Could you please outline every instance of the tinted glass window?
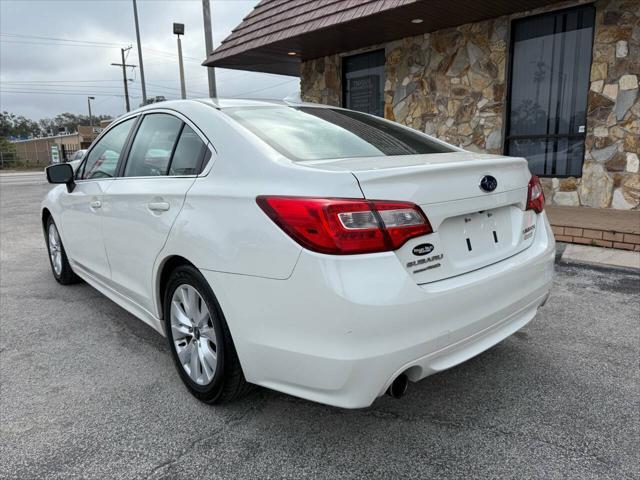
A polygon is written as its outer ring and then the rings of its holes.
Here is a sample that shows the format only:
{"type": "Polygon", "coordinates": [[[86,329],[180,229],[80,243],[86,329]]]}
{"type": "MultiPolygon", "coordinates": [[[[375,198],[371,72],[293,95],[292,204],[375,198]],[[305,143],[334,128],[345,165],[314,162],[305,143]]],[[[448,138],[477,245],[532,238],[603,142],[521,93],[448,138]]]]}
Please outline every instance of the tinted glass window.
{"type": "Polygon", "coordinates": [[[179,141],[176,147],[169,171],[169,175],[191,175],[199,173],[200,162],[205,153],[206,146],[197,135],[189,126],[185,125],[180,137],[179,141]]]}
{"type": "Polygon", "coordinates": [[[384,80],[385,50],[380,50],[351,56],[343,58],[343,107],[350,109],[384,117],[384,80]]]}
{"type": "Polygon", "coordinates": [[[584,142],[586,127],[586,116],[595,10],[592,5],[577,8],[521,19],[514,22],[512,29],[510,107],[507,128],[507,149],[509,155],[527,157],[532,173],[543,176],[581,176],[584,154],[584,142]]]}
{"type": "Polygon", "coordinates": [[[110,129],[91,150],[83,167],[78,170],[77,178],[82,179],[92,179],[113,177],[115,175],[117,164],[125,144],[127,137],[135,119],[131,118],[110,129]]]}
{"type": "Polygon", "coordinates": [[[166,175],[167,170],[173,149],[182,125],[182,121],[173,116],[165,114],[151,114],[145,116],[135,137],[126,165],[124,175],[129,177],[166,175]]]}
{"type": "Polygon", "coordinates": [[[222,110],[288,158],[299,161],[372,156],[385,156],[442,153],[454,150],[435,141],[420,133],[407,129],[388,121],[357,112],[338,109],[307,107],[242,107],[222,110]]]}

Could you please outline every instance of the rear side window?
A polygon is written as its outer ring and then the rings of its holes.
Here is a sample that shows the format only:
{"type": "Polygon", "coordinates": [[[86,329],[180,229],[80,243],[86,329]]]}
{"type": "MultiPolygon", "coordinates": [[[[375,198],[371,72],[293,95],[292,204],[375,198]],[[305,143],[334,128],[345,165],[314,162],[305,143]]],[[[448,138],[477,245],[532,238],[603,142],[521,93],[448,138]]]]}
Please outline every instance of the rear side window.
{"type": "Polygon", "coordinates": [[[193,175],[199,173],[202,160],[206,152],[206,146],[199,137],[189,126],[185,125],[183,129],[172,159],[169,170],[169,175],[193,175]]]}
{"type": "Polygon", "coordinates": [[[115,126],[106,133],[91,150],[82,169],[78,170],[76,179],[94,179],[107,178],[115,176],[117,164],[132,126],[134,122],[135,118],[131,118],[115,126]]]}
{"type": "Polygon", "coordinates": [[[361,157],[376,157],[404,155],[442,153],[455,151],[449,147],[433,140],[427,136],[402,127],[392,122],[358,112],[340,109],[309,107],[277,107],[243,107],[224,109],[225,113],[284,155],[295,161],[316,160],[361,157]]]}
{"type": "Polygon", "coordinates": [[[124,177],[141,177],[166,175],[175,143],[182,127],[182,121],[174,116],[166,114],[149,114],[144,117],[136,135],[130,151],[124,173],[124,177]]]}

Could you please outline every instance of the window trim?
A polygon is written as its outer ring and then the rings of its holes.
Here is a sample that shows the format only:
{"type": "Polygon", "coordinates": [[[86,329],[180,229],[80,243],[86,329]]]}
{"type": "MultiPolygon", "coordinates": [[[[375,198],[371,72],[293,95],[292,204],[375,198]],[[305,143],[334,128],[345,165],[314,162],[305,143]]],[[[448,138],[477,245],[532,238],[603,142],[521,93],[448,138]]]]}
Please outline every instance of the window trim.
{"type": "Polygon", "coordinates": [[[138,112],[139,118],[137,123],[134,127],[136,132],[132,137],[128,139],[126,154],[121,160],[123,160],[122,167],[118,166],[117,174],[114,178],[115,180],[132,179],[150,179],[173,178],[193,178],[207,176],[215,160],[214,155],[218,154],[215,148],[203,132],[181,112],[165,108],[154,108],[142,112],[138,112]],[[124,170],[126,166],[132,145],[144,117],[153,114],[166,114],[174,117],[181,121],[182,125],[172,150],[167,170],[167,174],[163,175],[149,176],[124,176],[124,170]],[[173,160],[173,156],[181,135],[184,125],[188,125],[198,136],[205,146],[205,154],[198,162],[198,173],[189,175],[168,175],[169,169],[173,160]],[[213,157],[214,161],[210,161],[213,157]]]}
{"type": "Polygon", "coordinates": [[[201,176],[203,170],[208,161],[211,157],[211,150],[208,144],[204,142],[193,128],[192,128],[184,122],[183,123],[171,153],[171,155],[167,169],[166,177],[194,177],[201,176]],[[196,164],[196,168],[197,174],[186,175],[169,175],[174,159],[175,151],[176,151],[183,134],[185,126],[190,128],[200,139],[204,147],[196,164]]]}
{"type": "Polygon", "coordinates": [[[174,152],[185,124],[185,122],[177,116],[162,112],[144,112],[140,117],[135,127],[135,133],[129,140],[125,150],[124,161],[118,167],[116,178],[148,178],[167,177],[168,176],[169,167],[172,161],[174,152]],[[146,176],[126,176],[125,172],[133,144],[139,132],[141,126],[145,118],[155,114],[162,114],[172,116],[181,122],[176,139],[173,144],[167,168],[164,175],[146,176]]]}
{"type": "Polygon", "coordinates": [[[179,143],[186,124],[185,122],[182,122],[171,151],[165,174],[164,176],[175,176],[173,175],[169,175],[174,158],[175,152],[179,143]]]}

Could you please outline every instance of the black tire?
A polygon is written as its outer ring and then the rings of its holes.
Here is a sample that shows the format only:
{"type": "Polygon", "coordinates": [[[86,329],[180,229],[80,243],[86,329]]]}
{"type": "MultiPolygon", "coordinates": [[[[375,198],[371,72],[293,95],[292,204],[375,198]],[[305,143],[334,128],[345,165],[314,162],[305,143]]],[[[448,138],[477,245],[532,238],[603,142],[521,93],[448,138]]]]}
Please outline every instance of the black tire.
{"type": "Polygon", "coordinates": [[[63,245],[58,233],[56,224],[51,216],[49,216],[46,222],[45,231],[45,241],[47,246],[47,250],[52,273],[57,282],[63,285],[68,285],[80,282],[81,280],[73,271],[69,262],[63,245]],[[59,245],[61,257],[61,268],[60,272],[56,272],[56,270],[51,253],[51,247],[49,239],[49,233],[51,228],[55,228],[56,233],[58,236],[59,245]]]}
{"type": "Polygon", "coordinates": [[[194,267],[185,265],[175,269],[170,276],[164,295],[164,318],[167,337],[176,368],[183,382],[191,393],[198,399],[209,404],[217,404],[226,403],[241,397],[251,390],[252,385],[246,382],[227,323],[217,300],[208,283],[199,271],[194,267]],[[185,284],[194,288],[204,300],[209,311],[212,326],[215,332],[216,339],[223,339],[217,342],[216,349],[217,362],[214,376],[208,384],[202,385],[193,381],[180,362],[174,341],[171,325],[171,303],[175,290],[180,286],[185,284]]]}

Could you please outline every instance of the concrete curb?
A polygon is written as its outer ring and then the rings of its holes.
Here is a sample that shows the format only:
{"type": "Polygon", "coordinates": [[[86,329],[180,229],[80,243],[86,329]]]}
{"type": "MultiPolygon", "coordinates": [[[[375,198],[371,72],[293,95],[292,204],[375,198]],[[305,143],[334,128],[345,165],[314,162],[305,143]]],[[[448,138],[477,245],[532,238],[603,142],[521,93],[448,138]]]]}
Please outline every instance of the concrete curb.
{"type": "Polygon", "coordinates": [[[591,246],[572,244],[557,243],[558,254],[556,259],[559,263],[570,264],[582,264],[625,269],[637,272],[640,272],[640,252],[636,252],[591,246]]]}

